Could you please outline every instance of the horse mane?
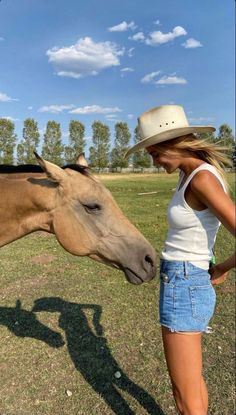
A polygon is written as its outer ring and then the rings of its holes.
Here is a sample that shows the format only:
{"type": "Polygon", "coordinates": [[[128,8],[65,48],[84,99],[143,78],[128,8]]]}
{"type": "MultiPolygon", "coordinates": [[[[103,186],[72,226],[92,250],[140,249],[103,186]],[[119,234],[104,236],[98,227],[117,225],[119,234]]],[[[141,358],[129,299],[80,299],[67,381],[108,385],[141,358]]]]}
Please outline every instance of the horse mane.
{"type": "MultiPolygon", "coordinates": [[[[42,166],[31,164],[19,165],[15,166],[15,165],[2,164],[1,166],[0,164],[0,174],[27,173],[42,173],[45,171],[40,167],[42,166]]],[[[68,168],[78,172],[88,177],[90,168],[88,167],[77,164],[68,164],[64,166],[62,166],[62,170],[68,168]]]]}

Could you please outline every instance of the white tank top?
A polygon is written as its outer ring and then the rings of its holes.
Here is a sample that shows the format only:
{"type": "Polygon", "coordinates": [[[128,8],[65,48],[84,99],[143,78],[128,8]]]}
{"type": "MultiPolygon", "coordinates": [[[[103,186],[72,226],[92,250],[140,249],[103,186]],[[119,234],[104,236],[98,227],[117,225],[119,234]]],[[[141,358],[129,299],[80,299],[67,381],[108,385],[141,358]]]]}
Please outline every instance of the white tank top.
{"type": "Polygon", "coordinates": [[[203,163],[190,174],[181,188],[179,188],[184,177],[184,173],[181,172],[179,181],[174,195],[169,204],[167,212],[167,216],[169,227],[168,233],[164,248],[160,257],[166,260],[185,261],[189,261],[193,264],[201,268],[208,269],[210,260],[213,254],[213,249],[217,233],[220,223],[216,217],[208,208],[200,211],[192,209],[187,203],[184,196],[186,188],[196,173],[202,170],[207,170],[214,174],[220,182],[225,192],[226,190],[222,177],[215,167],[207,163],[203,163]]]}

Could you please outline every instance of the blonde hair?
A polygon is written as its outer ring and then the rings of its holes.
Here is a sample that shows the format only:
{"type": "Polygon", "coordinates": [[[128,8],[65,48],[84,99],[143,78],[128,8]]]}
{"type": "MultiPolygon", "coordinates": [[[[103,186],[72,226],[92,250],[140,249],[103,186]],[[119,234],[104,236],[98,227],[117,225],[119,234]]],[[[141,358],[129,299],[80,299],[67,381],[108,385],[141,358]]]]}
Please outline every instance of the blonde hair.
{"type": "Polygon", "coordinates": [[[185,150],[192,154],[196,157],[214,166],[220,174],[227,189],[228,185],[225,172],[225,166],[232,166],[231,160],[227,157],[226,153],[228,148],[224,146],[210,142],[204,139],[196,137],[194,134],[191,134],[173,139],[154,145],[161,153],[175,154],[179,150],[185,150]]]}

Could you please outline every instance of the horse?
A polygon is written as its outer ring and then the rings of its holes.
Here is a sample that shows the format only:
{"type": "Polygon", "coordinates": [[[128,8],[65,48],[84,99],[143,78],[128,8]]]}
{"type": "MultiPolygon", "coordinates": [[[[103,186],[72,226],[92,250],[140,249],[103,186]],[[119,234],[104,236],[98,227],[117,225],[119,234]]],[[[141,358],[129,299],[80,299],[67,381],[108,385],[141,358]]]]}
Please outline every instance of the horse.
{"type": "Polygon", "coordinates": [[[108,190],[91,171],[83,153],[80,154],[75,164],[71,164],[61,167],[44,159],[35,153],[39,165],[11,166],[0,166],[0,247],[10,243],[35,231],[44,231],[54,234],[61,246],[70,253],[77,256],[87,256],[92,259],[123,271],[127,280],[136,285],[152,280],[156,273],[156,255],[152,246],[123,213],[108,190]]]}

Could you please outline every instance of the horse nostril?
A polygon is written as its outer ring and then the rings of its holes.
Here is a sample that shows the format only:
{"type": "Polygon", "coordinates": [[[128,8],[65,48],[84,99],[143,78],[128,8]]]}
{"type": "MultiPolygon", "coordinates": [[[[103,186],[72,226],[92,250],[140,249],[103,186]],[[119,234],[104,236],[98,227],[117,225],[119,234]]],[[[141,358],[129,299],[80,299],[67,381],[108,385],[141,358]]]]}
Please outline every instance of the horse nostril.
{"type": "Polygon", "coordinates": [[[151,265],[152,267],[154,264],[153,259],[148,255],[145,256],[145,261],[151,265]]]}

